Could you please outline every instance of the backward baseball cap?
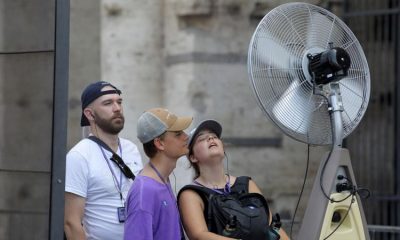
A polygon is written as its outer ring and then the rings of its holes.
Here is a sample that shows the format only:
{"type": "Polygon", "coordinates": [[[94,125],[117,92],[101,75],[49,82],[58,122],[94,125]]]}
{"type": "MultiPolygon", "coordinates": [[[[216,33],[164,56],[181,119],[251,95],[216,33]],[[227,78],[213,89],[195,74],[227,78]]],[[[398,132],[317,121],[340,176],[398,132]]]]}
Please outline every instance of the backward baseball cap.
{"type": "Polygon", "coordinates": [[[147,143],[154,139],[162,134],[167,131],[181,131],[187,129],[190,125],[193,119],[192,117],[178,117],[167,109],[163,108],[153,108],[146,111],[139,117],[137,125],[137,136],[141,143],[147,143]]]}
{"type": "Polygon", "coordinates": [[[103,81],[97,81],[99,82],[92,83],[86,87],[81,96],[82,110],[81,122],[81,126],[89,126],[90,124],[83,112],[86,107],[95,100],[101,96],[109,94],[116,94],[120,95],[121,91],[111,84],[107,82],[103,81]],[[102,89],[107,86],[111,86],[110,87],[114,88],[114,90],[110,90],[102,91],[102,89]]]}

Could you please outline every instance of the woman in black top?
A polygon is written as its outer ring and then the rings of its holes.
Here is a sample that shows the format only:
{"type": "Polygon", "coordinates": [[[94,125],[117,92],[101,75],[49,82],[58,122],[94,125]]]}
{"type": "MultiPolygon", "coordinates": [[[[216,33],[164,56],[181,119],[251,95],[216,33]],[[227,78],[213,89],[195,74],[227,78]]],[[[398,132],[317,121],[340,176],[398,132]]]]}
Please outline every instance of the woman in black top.
{"type": "MultiPolygon", "coordinates": [[[[222,132],[222,128],[220,124],[213,120],[206,120],[201,123],[194,129],[190,132],[189,139],[189,149],[188,158],[196,173],[193,184],[210,189],[218,194],[228,194],[236,188],[241,182],[248,185],[248,192],[261,194],[260,190],[253,180],[247,177],[241,177],[239,182],[235,176],[225,174],[223,161],[225,157],[224,147],[220,137],[222,132]]],[[[225,237],[212,232],[208,229],[205,217],[207,212],[207,197],[187,188],[179,193],[178,199],[182,222],[189,239],[203,240],[233,239],[225,237]]],[[[289,239],[286,233],[280,228],[279,233],[282,239],[289,239]]],[[[269,222],[272,222],[270,217],[269,222]]]]}

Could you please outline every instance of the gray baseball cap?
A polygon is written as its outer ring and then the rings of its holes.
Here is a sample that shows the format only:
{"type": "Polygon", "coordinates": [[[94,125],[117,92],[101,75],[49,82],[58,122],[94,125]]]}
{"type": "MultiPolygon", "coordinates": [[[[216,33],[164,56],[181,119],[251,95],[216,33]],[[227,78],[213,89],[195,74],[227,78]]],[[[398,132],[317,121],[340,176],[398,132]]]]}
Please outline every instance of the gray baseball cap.
{"type": "Polygon", "coordinates": [[[178,117],[165,108],[154,108],[146,111],[139,117],[137,125],[137,136],[141,143],[147,143],[154,139],[162,134],[167,131],[181,131],[187,129],[191,123],[193,119],[192,117],[178,117]]]}

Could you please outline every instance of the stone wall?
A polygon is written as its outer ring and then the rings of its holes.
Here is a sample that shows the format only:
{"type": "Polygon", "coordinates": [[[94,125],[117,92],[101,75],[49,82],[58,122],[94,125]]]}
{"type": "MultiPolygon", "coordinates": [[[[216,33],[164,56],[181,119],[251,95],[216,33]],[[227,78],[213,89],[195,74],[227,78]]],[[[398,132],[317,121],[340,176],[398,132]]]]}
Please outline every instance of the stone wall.
{"type": "Polygon", "coordinates": [[[52,134],[53,79],[54,53],[55,2],[50,0],[31,1],[13,0],[5,0],[0,2],[0,87],[1,91],[0,100],[0,239],[44,239],[48,238],[49,223],[52,134]]]}
{"type": "MultiPolygon", "coordinates": [[[[287,221],[292,217],[303,180],[307,157],[307,146],[288,137],[267,118],[258,107],[248,80],[246,59],[248,47],[252,34],[261,18],[271,9],[290,0],[123,0],[71,0],[70,33],[70,73],[69,90],[68,149],[82,138],[80,96],[82,89],[89,83],[99,80],[110,81],[123,90],[126,126],[121,135],[135,142],[142,149],[141,145],[136,138],[136,122],[139,115],[146,109],[157,106],[166,107],[180,115],[193,115],[195,120],[193,125],[206,118],[214,118],[222,123],[227,155],[229,159],[227,167],[232,175],[251,175],[270,202],[273,211],[279,211],[287,221]]],[[[53,86],[55,1],[47,0],[33,1],[5,0],[0,2],[0,114],[0,239],[48,239],[51,157],[53,86]],[[20,231],[22,225],[25,231],[20,231]]],[[[325,148],[311,147],[309,173],[305,191],[296,220],[301,219],[314,176],[325,148]]],[[[193,180],[186,159],[181,158],[172,178],[177,190],[193,180]]],[[[322,1],[310,0],[314,4],[322,1]]]]}

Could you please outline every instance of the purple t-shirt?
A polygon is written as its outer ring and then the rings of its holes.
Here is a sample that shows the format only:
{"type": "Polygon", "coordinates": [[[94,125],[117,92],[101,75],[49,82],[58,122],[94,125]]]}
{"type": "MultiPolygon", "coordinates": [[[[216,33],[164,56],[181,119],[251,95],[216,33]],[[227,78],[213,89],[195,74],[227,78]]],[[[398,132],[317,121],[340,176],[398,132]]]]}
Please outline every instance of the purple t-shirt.
{"type": "Polygon", "coordinates": [[[169,184],[167,185],[161,183],[147,176],[138,175],[135,179],[128,194],[126,202],[126,212],[127,216],[124,227],[124,240],[179,240],[181,239],[180,220],[179,213],[177,208],[176,199],[169,184]]]}

